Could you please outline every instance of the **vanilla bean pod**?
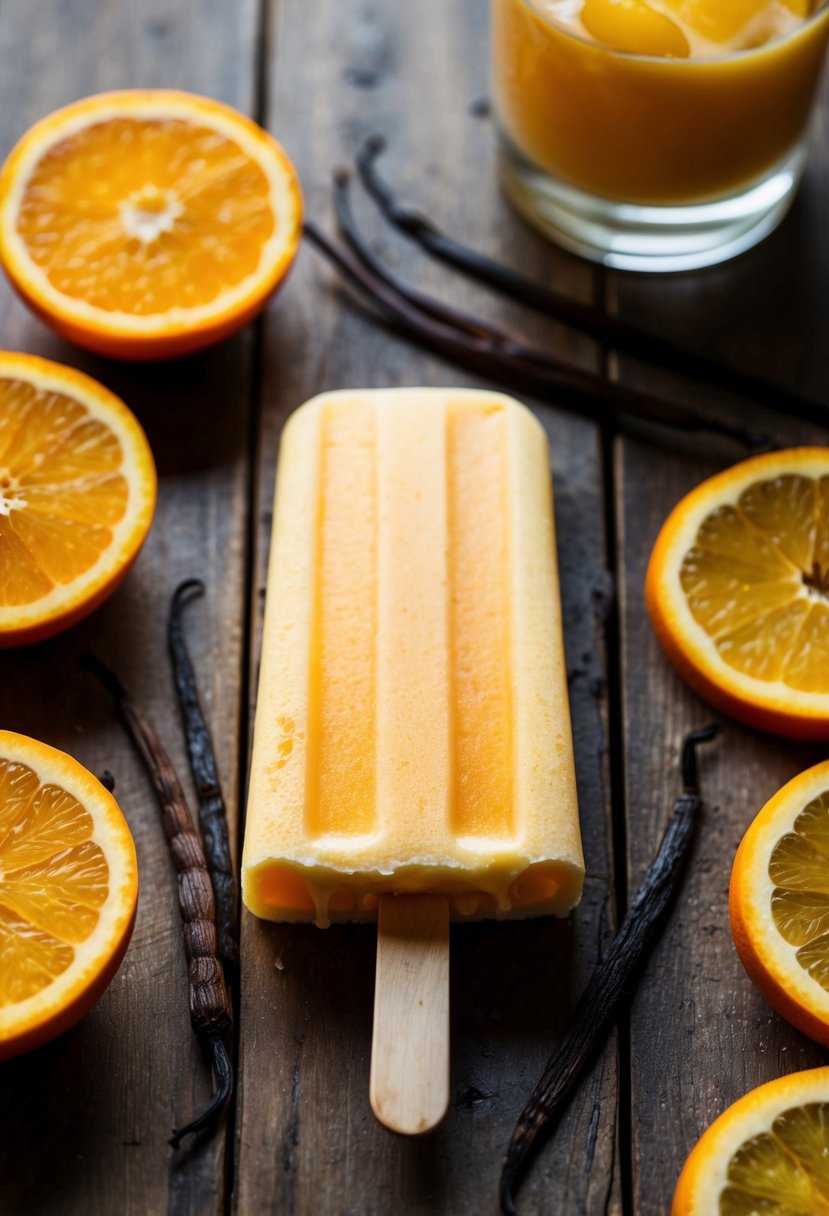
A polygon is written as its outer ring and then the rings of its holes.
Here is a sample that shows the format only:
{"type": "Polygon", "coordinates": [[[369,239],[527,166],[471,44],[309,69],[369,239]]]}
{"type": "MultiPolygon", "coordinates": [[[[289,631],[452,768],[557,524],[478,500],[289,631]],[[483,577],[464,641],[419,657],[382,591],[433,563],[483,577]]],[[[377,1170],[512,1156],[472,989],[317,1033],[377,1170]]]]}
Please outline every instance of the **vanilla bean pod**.
{"type": "Polygon", "coordinates": [[[504,1216],[517,1216],[513,1194],[533,1155],[552,1131],[573,1090],[601,1045],[623,1000],[631,995],[630,982],[654,943],[682,879],[683,868],[702,805],[697,772],[696,746],[715,737],[719,727],[715,723],[685,736],[681,759],[683,792],[676,801],[671,818],[659,848],[613,942],[595,970],[573,1014],[565,1036],[549,1060],[543,1074],[519,1118],[508,1148],[500,1181],[500,1202],[504,1216]]]}
{"type": "Polygon", "coordinates": [[[211,736],[201,705],[194,671],[186,643],[182,615],[183,608],[190,599],[204,594],[205,588],[201,579],[192,578],[181,583],[173,593],[168,620],[168,644],[180,709],[183,717],[188,754],[198,802],[198,812],[206,857],[215,899],[217,952],[225,968],[238,966],[238,945],[236,888],[229,839],[226,811],[211,736]]]}
{"type": "Polygon", "coordinates": [[[697,379],[799,417],[822,427],[829,425],[829,406],[790,389],[722,363],[633,323],[611,315],[596,306],[585,304],[530,279],[516,271],[451,239],[424,213],[401,202],[377,170],[376,161],[387,145],[383,136],[373,135],[366,139],[356,158],[356,165],[363,185],[385,218],[399,231],[413,240],[427,253],[476,280],[515,300],[636,358],[697,379]]]}
{"type": "Polygon", "coordinates": [[[476,322],[476,333],[456,325],[454,311],[429,298],[429,312],[400,293],[388,278],[381,277],[353,253],[329,239],[312,221],[305,221],[304,231],[311,244],[379,311],[394,330],[482,376],[498,382],[512,392],[524,392],[562,408],[603,421],[623,421],[626,417],[684,432],[709,432],[732,440],[753,452],[774,446],[768,436],[708,416],[686,407],[611,381],[518,344],[492,327],[476,322]]]}
{"type": "Polygon", "coordinates": [[[495,343],[507,353],[530,353],[528,348],[519,348],[507,335],[485,322],[436,300],[406,283],[374,254],[358,227],[350,205],[349,190],[351,174],[347,168],[340,167],[334,171],[332,179],[332,199],[339,230],[352,251],[367,269],[415,308],[439,321],[452,325],[473,337],[478,337],[495,343]]]}
{"type": "Polygon", "coordinates": [[[184,793],[170,758],[152,726],[115,674],[93,655],[83,656],[83,665],[97,677],[112,697],[126,729],[141,757],[154,787],[162,813],[162,823],[178,878],[178,892],[189,978],[190,1023],[209,1057],[217,1082],[217,1092],[204,1112],[181,1129],[175,1130],[169,1143],[177,1149],[183,1137],[214,1123],[225,1109],[233,1088],[233,1069],[225,1044],[232,1022],[232,1014],[221,963],[217,956],[213,891],[200,839],[196,831],[184,793]]]}
{"type": "Polygon", "coordinates": [[[341,167],[335,171],[332,181],[332,199],[339,229],[348,246],[364,267],[410,305],[435,320],[485,342],[497,352],[509,358],[518,359],[552,375],[567,375],[578,369],[544,351],[533,348],[521,343],[489,323],[435,299],[407,283],[391,270],[372,250],[358,227],[351,208],[349,195],[350,173],[348,169],[341,167]]]}

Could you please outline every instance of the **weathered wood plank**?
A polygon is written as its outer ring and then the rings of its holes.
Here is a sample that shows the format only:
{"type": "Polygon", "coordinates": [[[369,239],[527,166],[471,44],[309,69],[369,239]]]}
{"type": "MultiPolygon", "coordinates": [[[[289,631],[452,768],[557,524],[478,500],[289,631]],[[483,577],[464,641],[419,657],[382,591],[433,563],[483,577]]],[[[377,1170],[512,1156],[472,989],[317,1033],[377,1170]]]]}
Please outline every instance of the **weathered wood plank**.
{"type": "MultiPolygon", "coordinates": [[[[512,1125],[586,980],[613,913],[606,808],[602,610],[606,590],[601,463],[596,429],[550,410],[540,411],[553,446],[562,580],[580,792],[589,874],[584,901],[571,921],[459,927],[452,933],[452,1105],[445,1125],[416,1142],[393,1137],[373,1120],[367,1097],[375,946],[373,930],[360,926],[329,929],[268,925],[246,916],[243,924],[242,1061],[235,1202],[238,1213],[466,1214],[495,1212],[498,1168],[512,1125]]],[[[389,136],[388,172],[420,204],[468,240],[590,299],[597,283],[593,270],[551,250],[515,218],[497,193],[491,126],[473,113],[472,103],[487,92],[487,27],[485,7],[477,2],[371,6],[356,0],[319,0],[310,22],[303,0],[273,3],[268,123],[298,163],[310,216],[328,223],[330,169],[351,157],[366,134],[379,130],[389,136]]],[[[477,383],[384,333],[351,307],[328,271],[306,247],[289,286],[270,315],[263,353],[255,605],[262,605],[277,437],[288,412],[319,390],[356,385],[477,383]]],[[[521,1196],[525,1212],[617,1212],[615,1049],[612,1045],[585,1084],[521,1196]]],[[[389,262],[433,291],[591,362],[597,357],[588,344],[450,277],[379,226],[370,206],[357,198],[358,213],[389,262]]],[[[251,653],[255,667],[259,629],[257,612],[251,653]]]]}
{"type": "MultiPolygon", "coordinates": [[[[169,593],[180,578],[199,573],[210,587],[206,600],[188,609],[188,629],[234,822],[237,805],[239,694],[243,644],[247,442],[251,342],[247,334],[198,359],[141,368],[94,359],[51,336],[2,286],[0,293],[3,346],[42,354],[85,369],[124,397],[146,427],[161,473],[158,513],[149,542],[124,586],[92,619],[51,643],[0,656],[0,716],[3,726],[36,736],[71,752],[94,771],[110,768],[138,846],[141,886],[137,925],[125,962],[108,992],[85,1021],[54,1044],[0,1067],[0,1212],[95,1216],[155,1212],[214,1214],[225,1208],[225,1134],[175,1155],[166,1142],[172,1129],[204,1105],[212,1084],[189,1027],[185,970],[175,883],[151,790],[101,691],[78,667],[78,654],[91,647],[114,664],[151,714],[190,784],[166,655],[164,629],[169,593]]],[[[163,0],[31,2],[0,8],[0,151],[3,155],[27,125],[59,104],[99,89],[143,85],[173,85],[219,96],[249,111],[255,95],[256,0],[227,5],[218,0],[192,0],[172,6],[163,0]]]]}
{"type": "MultiPolygon", "coordinates": [[[[736,957],[728,925],[727,894],[731,863],[742,833],[768,797],[796,773],[822,757],[822,749],[773,739],[730,722],[720,741],[706,748],[702,774],[708,809],[678,906],[632,1006],[631,1028],[632,1209],[639,1216],[661,1216],[667,1211],[681,1165],[704,1127],[733,1100],[764,1080],[825,1062],[824,1053],[774,1014],[754,989],[736,957]]],[[[821,132],[802,195],[782,229],[758,249],[729,264],[701,273],[660,279],[615,275],[609,284],[621,315],[644,319],[706,351],[826,399],[829,377],[826,289],[829,256],[819,212],[829,161],[825,105],[819,122],[821,132]]],[[[677,782],[677,749],[684,731],[710,719],[713,712],[686,687],[666,662],[647,620],[643,602],[644,576],[651,545],[669,510],[688,489],[736,457],[735,451],[694,448],[654,460],[652,449],[628,440],[619,442],[616,455],[620,585],[622,590],[625,761],[630,889],[639,880],[662,831],[677,782]]],[[[826,435],[789,420],[722,400],[721,410],[739,410],[759,426],[771,421],[785,440],[826,442],[826,435]]],[[[656,376],[624,363],[620,374],[628,382],[655,388],[656,376]]],[[[716,394],[673,384],[670,391],[716,404],[716,394]]]]}

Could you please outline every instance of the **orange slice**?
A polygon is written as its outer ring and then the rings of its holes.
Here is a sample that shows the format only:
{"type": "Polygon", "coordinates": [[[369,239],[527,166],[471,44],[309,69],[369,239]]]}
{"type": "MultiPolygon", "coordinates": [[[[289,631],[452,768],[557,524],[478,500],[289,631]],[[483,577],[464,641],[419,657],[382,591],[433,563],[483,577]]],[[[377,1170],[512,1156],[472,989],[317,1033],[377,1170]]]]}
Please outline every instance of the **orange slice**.
{"type": "Polygon", "coordinates": [[[706,1130],[685,1162],[674,1197],[670,1216],[829,1216],[829,1068],[825,1067],[789,1075],[758,1087],[733,1104],[706,1130]]]}
{"type": "Polygon", "coordinates": [[[137,359],[169,357],[200,349],[237,330],[259,311],[286,274],[299,245],[302,207],[300,189],[292,164],[276,141],[249,119],[228,106],[206,98],[169,90],[136,90],[95,95],[58,110],[33,126],[14,148],[0,174],[0,258],[11,281],[26,302],[52,327],[77,344],[110,356],[137,359]]]}
{"type": "Polygon", "coordinates": [[[68,755],[37,741],[11,732],[0,731],[0,1059],[16,1055],[55,1037],[81,1018],[99,998],[115,973],[126,950],[134,924],[138,886],[137,862],[132,836],[114,798],[94,776],[68,755]]]}
{"type": "Polygon", "coordinates": [[[712,52],[719,48],[726,52],[757,47],[797,27],[794,18],[805,20],[811,12],[811,0],[780,0],[778,4],[764,3],[759,0],[694,0],[663,0],[665,5],[689,30],[698,35],[708,43],[712,52]]]}
{"type": "Polygon", "coordinates": [[[764,806],[746,833],[735,858],[730,887],[730,916],[735,945],[749,975],[772,1006],[805,1033],[829,1047],[829,762],[823,762],[790,781],[764,806]]]}
{"type": "Polygon", "coordinates": [[[33,356],[0,352],[0,647],[26,643],[48,637],[85,616],[118,586],[136,557],[151,524],[155,504],[156,477],[152,454],[142,429],[125,405],[97,382],[79,372],[33,356]]]}
{"type": "Polygon", "coordinates": [[[661,530],[652,554],[646,581],[646,599],[654,627],[668,655],[682,675],[702,695],[729,714],[763,729],[800,738],[829,738],[829,448],[804,448],[766,454],[743,462],[703,483],[678,504],[661,530]]]}
{"type": "Polygon", "coordinates": [[[625,52],[652,56],[686,58],[691,54],[687,39],[677,24],[666,15],[643,0],[586,0],[579,16],[583,25],[596,41],[605,46],[625,52]]]}

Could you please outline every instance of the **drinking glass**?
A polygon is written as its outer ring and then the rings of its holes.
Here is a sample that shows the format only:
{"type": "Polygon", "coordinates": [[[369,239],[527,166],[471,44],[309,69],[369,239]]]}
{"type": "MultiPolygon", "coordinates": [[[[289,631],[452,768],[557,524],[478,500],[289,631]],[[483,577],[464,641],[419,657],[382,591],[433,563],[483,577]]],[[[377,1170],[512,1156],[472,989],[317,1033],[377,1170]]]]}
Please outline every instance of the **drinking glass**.
{"type": "Polygon", "coordinates": [[[709,57],[665,58],[616,50],[588,40],[556,19],[552,0],[492,0],[493,93],[499,132],[501,181],[508,197],[527,219],[558,243],[592,260],[623,269],[666,271],[706,266],[729,258],[757,243],[779,223],[793,199],[806,159],[809,122],[829,34],[829,3],[823,3],[791,31],[761,46],[709,57]]]}

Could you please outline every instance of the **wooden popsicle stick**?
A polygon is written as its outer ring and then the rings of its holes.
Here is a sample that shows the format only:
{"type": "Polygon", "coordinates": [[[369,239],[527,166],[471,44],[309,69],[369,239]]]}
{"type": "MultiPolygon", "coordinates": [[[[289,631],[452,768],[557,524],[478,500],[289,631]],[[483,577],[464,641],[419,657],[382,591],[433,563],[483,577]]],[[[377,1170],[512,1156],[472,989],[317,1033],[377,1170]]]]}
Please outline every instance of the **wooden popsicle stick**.
{"type": "Polygon", "coordinates": [[[375,997],[370,1085],[370,1103],[377,1119],[392,1131],[409,1135],[421,1134],[435,1127],[445,1116],[449,1099],[449,908],[446,896],[398,895],[379,898],[375,997]]]}

